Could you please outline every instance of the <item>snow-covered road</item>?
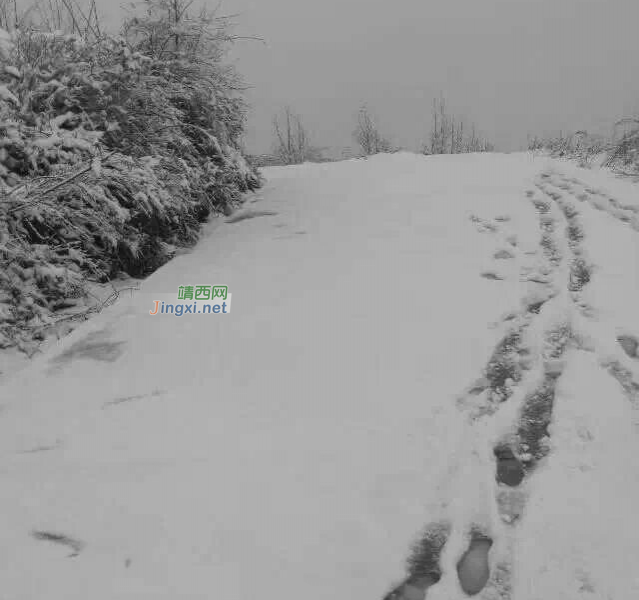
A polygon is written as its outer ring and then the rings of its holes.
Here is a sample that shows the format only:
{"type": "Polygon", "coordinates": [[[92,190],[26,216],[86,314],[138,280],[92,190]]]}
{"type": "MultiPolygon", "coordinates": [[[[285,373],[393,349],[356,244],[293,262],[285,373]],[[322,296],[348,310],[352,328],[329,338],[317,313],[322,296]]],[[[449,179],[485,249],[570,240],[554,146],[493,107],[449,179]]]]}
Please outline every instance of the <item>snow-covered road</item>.
{"type": "Polygon", "coordinates": [[[398,154],[335,163],[264,169],[268,182],[234,218],[213,222],[194,251],[176,258],[145,281],[140,291],[121,299],[0,386],[0,596],[9,600],[102,600],[147,599],[380,600],[395,588],[394,599],[453,600],[465,598],[456,567],[475,536],[489,541],[489,580],[476,597],[486,600],[632,600],[639,597],[639,351],[639,186],[602,172],[527,154],[428,157],[398,154]],[[154,299],[176,299],[179,285],[226,285],[233,298],[230,315],[149,315],[154,299]]]}

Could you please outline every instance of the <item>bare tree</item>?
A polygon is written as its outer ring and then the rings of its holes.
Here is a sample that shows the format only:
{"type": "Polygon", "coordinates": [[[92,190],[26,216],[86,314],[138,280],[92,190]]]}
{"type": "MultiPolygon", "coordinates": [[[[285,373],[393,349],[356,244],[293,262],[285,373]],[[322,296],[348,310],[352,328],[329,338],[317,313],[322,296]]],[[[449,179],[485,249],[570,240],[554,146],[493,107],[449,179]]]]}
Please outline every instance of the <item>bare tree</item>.
{"type": "Polygon", "coordinates": [[[282,119],[276,115],[273,119],[273,125],[275,137],[275,148],[274,152],[278,160],[283,164],[289,165],[294,164],[300,164],[306,161],[322,161],[321,150],[311,145],[307,131],[303,125],[300,116],[294,113],[291,108],[287,106],[284,110],[282,119]]]}
{"type": "Polygon", "coordinates": [[[470,138],[464,138],[464,121],[448,114],[444,98],[441,94],[439,100],[433,100],[432,117],[432,126],[430,136],[430,149],[426,143],[423,150],[424,154],[453,154],[467,152],[484,152],[491,151],[495,148],[491,144],[477,136],[474,124],[472,125],[470,138]]]}
{"type": "Polygon", "coordinates": [[[391,148],[389,143],[379,132],[376,125],[365,105],[360,108],[358,119],[358,124],[353,134],[364,155],[368,156],[382,152],[389,152],[391,148]]]}
{"type": "Polygon", "coordinates": [[[455,144],[457,153],[461,153],[465,152],[464,135],[464,124],[463,119],[460,123],[456,133],[455,144]]]}
{"type": "Polygon", "coordinates": [[[28,27],[52,31],[59,30],[68,33],[80,35],[86,39],[99,40],[102,36],[100,25],[100,20],[95,0],[49,0],[45,2],[34,0],[27,2],[15,0],[0,0],[0,27],[8,31],[28,27]]]}
{"type": "Polygon", "coordinates": [[[450,143],[450,152],[451,154],[455,154],[456,148],[455,144],[456,142],[455,119],[453,118],[455,117],[451,118],[450,143]]]}
{"type": "Polygon", "coordinates": [[[443,154],[447,153],[446,145],[450,135],[452,125],[451,120],[447,113],[445,101],[442,95],[438,100],[433,100],[433,111],[432,115],[433,121],[433,126],[431,132],[431,154],[443,154]]]}

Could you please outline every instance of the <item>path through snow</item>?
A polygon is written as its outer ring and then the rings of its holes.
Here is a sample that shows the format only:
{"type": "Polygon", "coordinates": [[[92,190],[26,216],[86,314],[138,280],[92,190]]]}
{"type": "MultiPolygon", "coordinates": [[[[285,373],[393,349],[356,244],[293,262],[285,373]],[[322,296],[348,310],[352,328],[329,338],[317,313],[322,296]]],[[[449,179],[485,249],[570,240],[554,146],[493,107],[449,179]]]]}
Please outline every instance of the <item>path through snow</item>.
{"type": "Polygon", "coordinates": [[[143,283],[141,291],[106,310],[0,386],[0,468],[2,472],[0,573],[7,598],[83,600],[206,598],[326,599],[457,600],[472,594],[484,600],[628,600],[639,597],[639,522],[635,516],[639,500],[639,197],[636,186],[606,174],[526,154],[425,157],[399,154],[339,163],[265,169],[269,182],[238,215],[212,224],[196,249],[175,259],[143,283]],[[228,285],[234,301],[230,315],[149,316],[154,299],[176,297],[178,285],[228,285]]]}

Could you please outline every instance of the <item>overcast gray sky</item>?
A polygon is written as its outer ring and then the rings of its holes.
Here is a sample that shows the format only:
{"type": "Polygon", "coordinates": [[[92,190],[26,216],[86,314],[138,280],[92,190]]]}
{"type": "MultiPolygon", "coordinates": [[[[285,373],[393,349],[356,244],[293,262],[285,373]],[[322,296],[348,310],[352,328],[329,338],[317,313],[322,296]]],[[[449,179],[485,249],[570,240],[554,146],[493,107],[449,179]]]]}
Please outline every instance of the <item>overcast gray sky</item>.
{"type": "MultiPolygon", "coordinates": [[[[501,150],[517,149],[525,145],[527,133],[540,135],[579,129],[607,133],[617,118],[639,113],[639,0],[222,0],[222,13],[238,13],[236,34],[262,36],[267,43],[239,42],[230,55],[251,88],[247,96],[252,107],[246,137],[249,152],[268,152],[272,141],[272,114],[288,103],[302,116],[315,145],[338,147],[351,145],[358,106],[365,101],[378,119],[380,130],[398,145],[417,150],[429,132],[432,99],[442,91],[453,111],[475,124],[501,150]]],[[[113,13],[114,0],[100,0],[104,11],[113,13]]],[[[218,0],[207,0],[212,8],[218,0]]]]}

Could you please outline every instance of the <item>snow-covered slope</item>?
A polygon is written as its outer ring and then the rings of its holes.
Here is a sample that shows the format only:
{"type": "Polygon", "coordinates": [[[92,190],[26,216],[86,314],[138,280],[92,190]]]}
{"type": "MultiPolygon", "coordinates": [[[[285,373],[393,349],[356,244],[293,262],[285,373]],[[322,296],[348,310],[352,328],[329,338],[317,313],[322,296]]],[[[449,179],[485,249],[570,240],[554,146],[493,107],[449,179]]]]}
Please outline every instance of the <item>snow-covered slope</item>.
{"type": "MultiPolygon", "coordinates": [[[[269,182],[230,222],[215,222],[194,252],[178,257],[145,281],[140,291],[103,312],[0,386],[0,576],[2,594],[13,600],[228,599],[378,600],[416,571],[404,568],[414,543],[431,532],[443,532],[444,547],[430,558],[442,576],[427,589],[428,600],[463,599],[456,566],[474,532],[490,539],[490,579],[477,598],[510,600],[629,600],[639,597],[639,519],[639,360],[635,341],[639,338],[639,197],[636,186],[559,162],[524,154],[427,157],[399,154],[339,163],[265,169],[269,182]],[[182,285],[226,285],[233,298],[230,314],[148,315],[156,300],[174,301],[182,285]],[[507,461],[516,481],[502,475],[507,461]],[[507,445],[510,459],[496,459],[507,445]]],[[[406,585],[394,597],[413,598],[406,585]]]]}

